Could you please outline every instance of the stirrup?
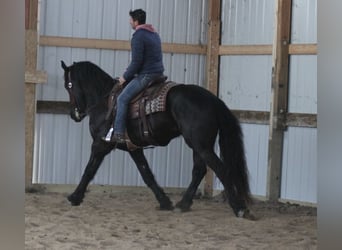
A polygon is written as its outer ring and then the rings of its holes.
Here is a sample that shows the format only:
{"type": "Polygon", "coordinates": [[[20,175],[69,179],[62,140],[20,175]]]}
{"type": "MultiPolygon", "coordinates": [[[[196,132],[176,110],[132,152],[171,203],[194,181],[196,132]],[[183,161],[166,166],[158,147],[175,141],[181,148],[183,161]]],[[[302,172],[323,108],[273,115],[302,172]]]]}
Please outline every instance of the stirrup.
{"type": "Polygon", "coordinates": [[[105,137],[102,137],[101,139],[106,142],[114,142],[112,141],[113,127],[111,127],[105,137]]]}

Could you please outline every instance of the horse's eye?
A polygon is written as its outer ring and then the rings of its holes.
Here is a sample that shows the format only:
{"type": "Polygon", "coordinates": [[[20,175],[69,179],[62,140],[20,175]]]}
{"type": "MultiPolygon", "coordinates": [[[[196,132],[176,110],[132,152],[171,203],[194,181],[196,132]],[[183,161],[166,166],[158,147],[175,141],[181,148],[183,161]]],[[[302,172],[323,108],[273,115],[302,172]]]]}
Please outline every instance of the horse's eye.
{"type": "Polygon", "coordinates": [[[70,90],[72,87],[72,82],[69,82],[67,86],[70,90]]]}

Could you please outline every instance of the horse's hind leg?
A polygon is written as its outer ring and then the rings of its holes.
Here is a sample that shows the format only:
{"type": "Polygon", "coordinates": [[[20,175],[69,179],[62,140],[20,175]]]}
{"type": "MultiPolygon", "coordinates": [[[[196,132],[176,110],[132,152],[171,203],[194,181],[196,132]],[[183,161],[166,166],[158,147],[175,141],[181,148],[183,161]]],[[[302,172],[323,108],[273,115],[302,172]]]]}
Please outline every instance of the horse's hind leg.
{"type": "Polygon", "coordinates": [[[245,201],[236,195],[236,187],[234,187],[233,183],[228,182],[228,168],[225,167],[223,163],[218,157],[213,150],[205,150],[200,153],[200,154],[207,164],[215,173],[223,185],[230,205],[232,208],[236,216],[241,217],[240,214],[246,212],[247,208],[247,205],[245,201]]]}
{"type": "Polygon", "coordinates": [[[173,206],[172,203],[169,198],[165,193],[163,190],[157,183],[145,157],[142,149],[138,149],[134,151],[129,151],[130,154],[132,158],[136,164],[139,171],[145,183],[153,192],[160,205],[160,209],[163,210],[173,210],[173,206]]]}
{"type": "Polygon", "coordinates": [[[112,150],[112,147],[104,146],[102,145],[103,141],[102,144],[99,144],[93,143],[92,147],[91,152],[90,158],[84,171],[83,175],[79,184],[75,190],[72,194],[68,196],[68,200],[70,201],[73,206],[78,206],[83,200],[87,187],[89,183],[94,177],[97,171],[105,156],[106,155],[112,150]]]}
{"type": "Polygon", "coordinates": [[[194,151],[193,152],[193,160],[194,164],[192,172],[192,180],[189,186],[183,196],[181,200],[176,204],[176,208],[181,210],[183,212],[189,211],[191,206],[193,202],[193,198],[195,195],[198,187],[201,181],[205,175],[207,171],[205,162],[204,162],[198,154],[194,151]]]}

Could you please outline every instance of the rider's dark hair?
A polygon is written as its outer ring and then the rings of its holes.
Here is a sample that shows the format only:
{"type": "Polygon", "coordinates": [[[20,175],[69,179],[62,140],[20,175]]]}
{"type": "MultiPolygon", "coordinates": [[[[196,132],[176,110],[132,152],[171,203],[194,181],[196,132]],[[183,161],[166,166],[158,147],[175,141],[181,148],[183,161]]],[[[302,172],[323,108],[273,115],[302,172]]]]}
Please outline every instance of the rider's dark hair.
{"type": "Polygon", "coordinates": [[[137,10],[130,11],[129,14],[132,18],[134,21],[138,21],[139,25],[147,23],[146,22],[146,12],[144,10],[140,9],[135,9],[137,10]]]}

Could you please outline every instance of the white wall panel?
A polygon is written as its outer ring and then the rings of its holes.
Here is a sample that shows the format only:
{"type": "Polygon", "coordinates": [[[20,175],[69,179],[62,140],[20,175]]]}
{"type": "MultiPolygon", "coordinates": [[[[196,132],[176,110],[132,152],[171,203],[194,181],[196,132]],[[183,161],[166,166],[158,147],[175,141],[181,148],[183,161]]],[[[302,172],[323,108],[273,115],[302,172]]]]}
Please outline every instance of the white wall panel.
{"type": "Polygon", "coordinates": [[[317,55],[292,55],[290,58],[289,90],[289,112],[298,113],[317,113],[317,55]]]}
{"type": "Polygon", "coordinates": [[[269,111],[270,109],[270,100],[271,76],[272,60],[271,56],[221,56],[219,90],[219,97],[226,102],[226,103],[231,109],[269,111]]]}
{"type": "MultiPolygon", "coordinates": [[[[271,84],[272,56],[221,56],[220,67],[219,95],[231,109],[263,111],[270,111],[271,99],[271,84]]],[[[272,44],[274,23],[274,1],[260,0],[247,0],[243,1],[237,0],[222,0],[222,45],[272,44]]],[[[316,129],[290,128],[287,132],[284,144],[283,161],[282,198],[303,201],[315,201],[316,188],[315,183],[316,159],[311,157],[315,152],[316,144],[313,140],[316,129]],[[295,156],[297,151],[299,157],[295,156]]],[[[292,55],[290,59],[289,92],[289,112],[304,113],[317,113],[317,55],[292,55]]],[[[260,125],[243,125],[244,130],[247,160],[250,174],[251,193],[259,195],[266,195],[267,160],[269,131],[268,126],[260,125]]],[[[317,43],[317,0],[293,0],[292,16],[291,43],[317,43]]]]}
{"type": "MultiPolygon", "coordinates": [[[[281,198],[285,199],[316,203],[317,201],[317,160],[316,156],[317,146],[317,128],[304,128],[290,127],[285,134],[284,141],[281,194],[281,198]]],[[[289,112],[298,113],[308,113],[317,114],[317,55],[291,55],[290,60],[289,89],[289,112]]],[[[291,42],[296,44],[305,43],[317,43],[317,0],[293,0],[291,38],[291,42]]]]}
{"type": "Polygon", "coordinates": [[[265,44],[272,44],[273,38],[274,10],[274,5],[275,1],[263,0],[222,0],[222,44],[227,45],[265,44]]]}
{"type": "Polygon", "coordinates": [[[284,137],[284,151],[282,175],[281,198],[286,199],[293,200],[316,203],[317,201],[317,129],[305,128],[289,128],[284,137]]]}
{"type": "MultiPolygon", "coordinates": [[[[227,105],[230,109],[243,110],[266,111],[270,111],[271,98],[272,57],[267,55],[253,56],[238,55],[234,56],[220,56],[219,96],[227,105]]],[[[222,0],[222,36],[221,45],[245,45],[272,44],[273,39],[274,17],[274,1],[262,0],[222,0]]],[[[267,164],[268,142],[269,129],[267,125],[242,124],[247,162],[250,176],[250,186],[252,194],[256,195],[265,196],[266,192],[267,164]]],[[[218,184],[217,189],[222,189],[222,184],[218,184]]]]}
{"type": "Polygon", "coordinates": [[[317,43],[317,0],[293,0],[292,3],[293,6],[292,11],[292,18],[291,39],[291,43],[317,43]]]}

